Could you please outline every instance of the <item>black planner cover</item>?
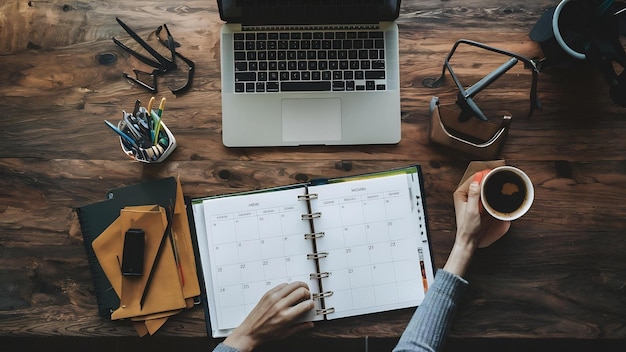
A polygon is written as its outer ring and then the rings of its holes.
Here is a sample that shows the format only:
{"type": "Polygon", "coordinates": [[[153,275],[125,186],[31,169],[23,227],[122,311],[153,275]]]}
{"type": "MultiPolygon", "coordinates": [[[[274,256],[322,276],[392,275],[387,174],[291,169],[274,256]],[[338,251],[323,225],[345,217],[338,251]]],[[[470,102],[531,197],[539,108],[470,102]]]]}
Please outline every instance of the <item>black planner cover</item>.
{"type": "Polygon", "coordinates": [[[169,177],[114,189],[108,191],[106,200],[81,206],[74,209],[77,213],[85,246],[90,270],[93,279],[99,314],[104,317],[110,317],[111,312],[119,307],[119,299],[101,267],[93,250],[92,243],[109,225],[115,221],[120,214],[120,210],[127,206],[148,205],[157,204],[163,207],[173,206],[176,198],[177,182],[175,177],[169,177]]]}

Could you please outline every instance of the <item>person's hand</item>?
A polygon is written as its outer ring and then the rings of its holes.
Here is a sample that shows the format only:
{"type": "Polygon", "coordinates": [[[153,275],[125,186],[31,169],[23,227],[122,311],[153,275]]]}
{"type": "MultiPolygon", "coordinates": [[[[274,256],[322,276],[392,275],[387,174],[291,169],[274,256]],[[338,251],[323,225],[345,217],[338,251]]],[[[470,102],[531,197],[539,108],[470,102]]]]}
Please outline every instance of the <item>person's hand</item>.
{"type": "Polygon", "coordinates": [[[453,248],[444,269],[461,276],[465,273],[474,252],[477,247],[485,247],[489,245],[506,233],[510,227],[510,222],[497,220],[485,212],[480,202],[480,183],[487,170],[475,174],[464,182],[453,194],[456,217],[457,229],[455,241],[453,248]]]}
{"type": "Polygon", "coordinates": [[[236,348],[242,352],[251,351],[264,342],[281,339],[306,329],[314,327],[312,322],[295,323],[296,319],[314,308],[314,304],[311,298],[311,294],[306,283],[297,281],[289,284],[283,283],[266,292],[244,321],[224,341],[225,345],[236,348]]]}

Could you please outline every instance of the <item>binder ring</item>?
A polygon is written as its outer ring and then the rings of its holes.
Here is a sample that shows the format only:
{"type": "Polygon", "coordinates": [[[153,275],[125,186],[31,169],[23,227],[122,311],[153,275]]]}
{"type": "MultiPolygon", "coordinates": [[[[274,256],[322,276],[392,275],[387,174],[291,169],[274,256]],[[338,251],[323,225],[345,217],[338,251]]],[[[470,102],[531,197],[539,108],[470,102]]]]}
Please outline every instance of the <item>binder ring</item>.
{"type": "Polygon", "coordinates": [[[313,293],[312,295],[312,299],[314,300],[331,296],[333,295],[333,291],[324,291],[326,292],[317,293],[313,293]]]}
{"type": "Polygon", "coordinates": [[[329,253],[327,252],[319,252],[317,253],[307,254],[307,259],[311,260],[315,260],[327,257],[329,253]]]}
{"type": "Polygon", "coordinates": [[[320,273],[312,273],[310,274],[310,278],[311,280],[325,278],[329,277],[330,273],[328,272],[322,272],[320,273]]]}
{"type": "Polygon", "coordinates": [[[315,233],[310,233],[304,234],[304,238],[307,239],[313,239],[320,238],[325,236],[325,232],[313,232],[315,233]]]}
{"type": "Polygon", "coordinates": [[[320,309],[316,310],[316,315],[325,315],[330,314],[335,312],[335,308],[331,307],[331,308],[320,309]]]}
{"type": "Polygon", "coordinates": [[[311,194],[298,195],[298,200],[309,201],[307,200],[316,199],[318,198],[318,194],[316,193],[309,193],[311,194]]]}
{"type": "Polygon", "coordinates": [[[321,217],[321,212],[314,212],[316,213],[302,214],[301,216],[303,221],[304,220],[313,220],[313,219],[321,217]]]}

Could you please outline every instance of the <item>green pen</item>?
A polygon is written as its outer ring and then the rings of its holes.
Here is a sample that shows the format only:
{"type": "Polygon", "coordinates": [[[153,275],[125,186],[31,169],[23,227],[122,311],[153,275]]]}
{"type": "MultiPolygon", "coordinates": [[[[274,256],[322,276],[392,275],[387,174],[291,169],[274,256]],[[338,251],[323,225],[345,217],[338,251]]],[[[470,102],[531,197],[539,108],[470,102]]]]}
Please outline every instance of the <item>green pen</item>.
{"type": "Polygon", "coordinates": [[[159,134],[161,125],[161,118],[153,109],[151,112],[151,117],[155,127],[153,133],[155,134],[152,136],[153,140],[153,145],[154,143],[155,145],[159,138],[159,134]]]}
{"type": "Polygon", "coordinates": [[[155,133],[153,143],[156,143],[159,138],[159,134],[161,126],[161,119],[163,111],[165,106],[166,99],[164,96],[161,100],[157,114],[158,119],[156,121],[155,133]]]}

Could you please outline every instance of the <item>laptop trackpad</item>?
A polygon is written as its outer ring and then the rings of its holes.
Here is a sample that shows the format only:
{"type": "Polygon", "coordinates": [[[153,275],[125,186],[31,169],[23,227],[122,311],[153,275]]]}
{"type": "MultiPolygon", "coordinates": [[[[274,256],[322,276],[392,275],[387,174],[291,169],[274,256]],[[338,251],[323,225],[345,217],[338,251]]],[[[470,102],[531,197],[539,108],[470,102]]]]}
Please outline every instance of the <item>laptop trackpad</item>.
{"type": "Polygon", "coordinates": [[[309,142],[336,141],[341,139],[341,100],[338,98],[315,98],[301,99],[282,99],[282,121],[283,141],[305,143],[309,142]]]}

